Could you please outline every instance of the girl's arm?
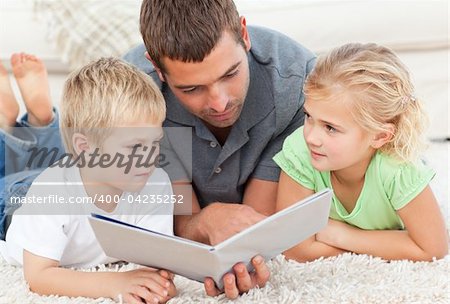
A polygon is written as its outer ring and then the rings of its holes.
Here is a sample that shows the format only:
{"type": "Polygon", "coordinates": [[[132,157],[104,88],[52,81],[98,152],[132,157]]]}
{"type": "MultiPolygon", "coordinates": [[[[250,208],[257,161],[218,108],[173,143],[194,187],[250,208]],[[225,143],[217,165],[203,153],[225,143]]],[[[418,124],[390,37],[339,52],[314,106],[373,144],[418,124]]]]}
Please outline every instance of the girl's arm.
{"type": "Polygon", "coordinates": [[[175,295],[176,291],[171,279],[171,274],[164,271],[159,272],[144,268],[125,272],[85,272],[72,270],[59,267],[58,261],[53,260],[32,254],[24,249],[23,258],[24,276],[32,291],[42,295],[59,295],[73,297],[83,296],[92,298],[107,297],[116,299],[121,295],[123,300],[127,303],[131,302],[136,303],[157,303],[164,302],[175,295]]]}
{"type": "Polygon", "coordinates": [[[331,221],[326,229],[318,234],[318,239],[332,246],[336,246],[356,253],[367,254],[381,257],[385,259],[392,260],[407,259],[417,261],[430,261],[434,257],[441,258],[448,254],[448,239],[444,221],[438,205],[429,185],[422,192],[403,208],[397,211],[405,226],[405,230],[364,230],[336,221],[331,221]]]}
{"type": "MultiPolygon", "coordinates": [[[[310,261],[322,257],[334,256],[346,252],[343,250],[327,244],[317,241],[315,236],[313,236],[283,253],[289,259],[294,259],[298,261],[310,261]]],[[[279,211],[286,208],[299,200],[303,199],[313,194],[315,191],[305,188],[282,171],[281,172],[278,187],[276,210],[279,211]]]]}

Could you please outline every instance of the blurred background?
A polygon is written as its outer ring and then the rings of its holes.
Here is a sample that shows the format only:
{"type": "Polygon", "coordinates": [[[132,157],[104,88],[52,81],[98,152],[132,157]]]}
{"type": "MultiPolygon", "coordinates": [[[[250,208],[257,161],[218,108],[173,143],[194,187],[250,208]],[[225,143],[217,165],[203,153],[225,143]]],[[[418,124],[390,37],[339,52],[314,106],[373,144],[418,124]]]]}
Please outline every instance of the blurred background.
{"type": "MultiPolygon", "coordinates": [[[[449,141],[450,136],[449,115],[449,3],[443,0],[262,0],[235,0],[239,12],[247,18],[247,23],[269,27],[284,33],[318,54],[348,42],[375,42],[392,48],[410,69],[416,86],[416,95],[424,101],[432,122],[426,136],[432,141],[426,156],[438,172],[434,182],[436,191],[448,213],[449,166],[449,141]]],[[[8,67],[11,53],[23,51],[34,54],[43,59],[48,69],[53,102],[58,105],[64,80],[68,73],[75,68],[101,56],[121,56],[128,50],[141,42],[138,26],[140,0],[0,0],[0,60],[8,67]]]]}

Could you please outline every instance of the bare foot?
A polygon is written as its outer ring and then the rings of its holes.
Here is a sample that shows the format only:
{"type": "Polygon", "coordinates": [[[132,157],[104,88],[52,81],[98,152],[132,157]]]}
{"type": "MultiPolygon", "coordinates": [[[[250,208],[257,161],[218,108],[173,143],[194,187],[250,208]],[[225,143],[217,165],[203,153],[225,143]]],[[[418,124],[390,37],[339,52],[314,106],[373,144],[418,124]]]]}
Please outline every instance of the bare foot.
{"type": "Polygon", "coordinates": [[[21,53],[19,54],[12,54],[11,61],[12,69],[22,96],[26,106],[28,114],[28,121],[31,125],[38,126],[44,126],[49,124],[53,118],[52,105],[50,97],[49,84],[47,76],[47,71],[42,61],[38,58],[32,55],[21,53]]]}
{"type": "Polygon", "coordinates": [[[10,83],[8,73],[0,61],[0,123],[0,127],[3,129],[14,126],[19,112],[19,106],[16,100],[10,83]]]}

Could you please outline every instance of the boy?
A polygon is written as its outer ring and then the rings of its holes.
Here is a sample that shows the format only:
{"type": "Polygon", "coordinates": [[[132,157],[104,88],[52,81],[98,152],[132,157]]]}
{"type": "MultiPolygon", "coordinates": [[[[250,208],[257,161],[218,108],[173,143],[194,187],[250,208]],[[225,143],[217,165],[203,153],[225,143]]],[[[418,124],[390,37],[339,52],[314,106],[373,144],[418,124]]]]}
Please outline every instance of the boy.
{"type": "MultiPolygon", "coordinates": [[[[113,218],[167,234],[173,234],[173,204],[138,204],[139,198],[147,194],[171,197],[172,191],[169,179],[163,170],[152,165],[159,151],[159,141],[162,136],[162,123],[165,117],[165,105],[162,95],[151,79],[141,72],[118,59],[107,58],[91,63],[70,75],[65,85],[61,108],[60,128],[66,151],[65,156],[40,174],[33,183],[23,202],[23,206],[15,212],[6,236],[6,242],[0,242],[0,252],[7,261],[14,264],[23,264],[25,277],[32,291],[45,295],[52,294],[73,296],[122,298],[125,302],[152,303],[165,302],[176,293],[171,273],[144,268],[126,272],[91,273],[72,270],[62,267],[88,267],[117,261],[105,256],[88,222],[88,215],[93,212],[107,215],[113,218]],[[139,155],[148,160],[143,166],[129,155],[139,155]],[[120,161],[128,160],[127,166],[121,166],[120,161]],[[59,199],[57,204],[51,204],[55,198],[59,199]]],[[[34,61],[33,65],[42,65],[41,61],[34,61]]]]}

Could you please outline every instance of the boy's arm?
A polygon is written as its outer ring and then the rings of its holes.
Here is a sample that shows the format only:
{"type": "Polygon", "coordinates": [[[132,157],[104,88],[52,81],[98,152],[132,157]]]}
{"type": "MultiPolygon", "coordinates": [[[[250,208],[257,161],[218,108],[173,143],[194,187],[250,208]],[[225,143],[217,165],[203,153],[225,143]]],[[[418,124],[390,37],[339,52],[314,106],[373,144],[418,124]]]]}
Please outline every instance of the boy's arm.
{"type": "MultiPolygon", "coordinates": [[[[320,257],[325,257],[334,256],[346,252],[345,250],[317,241],[315,236],[313,236],[308,239],[284,252],[284,254],[288,259],[292,259],[303,262],[304,261],[308,261],[316,259],[320,257]]],[[[286,208],[296,202],[313,194],[313,190],[305,188],[282,171],[280,175],[280,178],[278,186],[278,190],[276,210],[279,211],[286,208]]]]}
{"type": "Polygon", "coordinates": [[[72,270],[59,267],[58,261],[53,260],[35,255],[24,249],[23,258],[24,276],[32,291],[42,295],[59,295],[73,297],[83,296],[93,298],[106,297],[117,299],[120,294],[125,302],[142,303],[141,298],[150,303],[160,303],[157,301],[165,301],[174,296],[176,292],[169,274],[164,273],[160,275],[158,272],[145,269],[140,269],[124,272],[85,272],[72,270]]]}
{"type": "Polygon", "coordinates": [[[440,258],[448,254],[448,239],[443,218],[435,198],[429,186],[427,186],[422,192],[403,208],[397,211],[405,226],[405,230],[364,230],[336,221],[330,221],[329,226],[322,232],[318,234],[318,239],[335,246],[358,253],[382,257],[389,260],[408,259],[416,261],[430,261],[433,257],[440,258]]]}

